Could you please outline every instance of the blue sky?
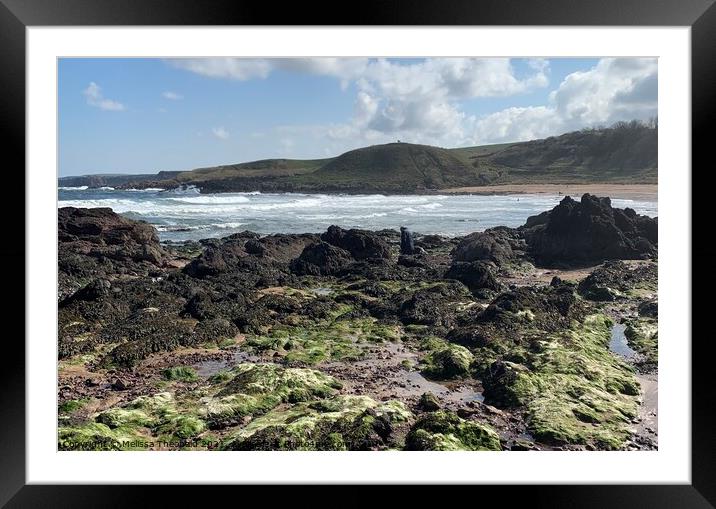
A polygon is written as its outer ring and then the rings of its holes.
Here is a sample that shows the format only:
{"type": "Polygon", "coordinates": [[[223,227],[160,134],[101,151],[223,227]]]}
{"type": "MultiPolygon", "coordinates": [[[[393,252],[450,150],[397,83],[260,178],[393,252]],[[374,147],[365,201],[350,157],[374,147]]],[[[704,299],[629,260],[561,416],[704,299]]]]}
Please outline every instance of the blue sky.
{"type": "Polygon", "coordinates": [[[208,58],[175,60],[147,59],[60,59],[59,64],[59,170],[61,176],[94,173],[132,173],[187,169],[274,157],[315,158],[334,156],[352,148],[397,140],[453,147],[534,139],[595,125],[607,125],[617,120],[646,119],[657,115],[657,62],[653,59],[622,58],[618,59],[375,59],[349,58],[256,59],[208,58]]]}

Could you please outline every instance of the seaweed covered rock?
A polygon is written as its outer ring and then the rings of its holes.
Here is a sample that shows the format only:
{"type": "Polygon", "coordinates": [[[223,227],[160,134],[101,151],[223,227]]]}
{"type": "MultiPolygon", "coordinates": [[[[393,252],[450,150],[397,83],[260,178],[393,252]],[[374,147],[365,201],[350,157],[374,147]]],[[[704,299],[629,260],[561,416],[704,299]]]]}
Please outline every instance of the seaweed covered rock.
{"type": "Polygon", "coordinates": [[[533,328],[539,328],[546,331],[551,331],[570,326],[571,320],[580,319],[585,315],[586,310],[584,304],[578,300],[571,286],[565,285],[556,287],[518,287],[498,295],[478,317],[478,322],[499,322],[506,325],[527,323],[533,328]]]}
{"type": "Polygon", "coordinates": [[[427,412],[431,412],[439,410],[441,406],[439,401],[437,397],[431,392],[427,392],[422,394],[418,403],[420,409],[427,412]]]}
{"type": "Polygon", "coordinates": [[[516,241],[515,235],[507,228],[496,228],[480,232],[473,233],[464,237],[460,243],[456,246],[452,253],[453,259],[460,262],[486,261],[490,261],[499,265],[507,262],[514,258],[515,254],[513,250],[512,246],[516,241]]]}
{"type": "MultiPolygon", "coordinates": [[[[145,276],[160,271],[166,262],[167,254],[160,245],[156,230],[146,222],[127,219],[115,213],[110,208],[97,208],[89,209],[70,207],[58,208],[58,301],[64,300],[83,287],[99,279],[107,280],[121,274],[145,276]]],[[[100,288],[87,288],[87,292],[77,298],[92,300],[99,296],[96,291],[100,288]]]]}
{"type": "Polygon", "coordinates": [[[77,426],[63,425],[58,429],[58,445],[61,450],[119,450],[144,449],[143,444],[152,443],[151,435],[158,436],[167,441],[186,440],[197,436],[207,428],[205,422],[195,416],[182,412],[171,393],[164,392],[151,395],[141,396],[123,405],[110,408],[99,413],[94,420],[77,426]]]}
{"type": "Polygon", "coordinates": [[[483,395],[490,404],[500,407],[514,407],[526,405],[536,390],[531,383],[529,370],[524,365],[506,361],[499,360],[492,363],[482,376],[483,389],[483,395]]]}
{"type": "Polygon", "coordinates": [[[473,356],[468,349],[462,346],[454,344],[447,344],[446,346],[435,351],[430,352],[422,361],[422,372],[426,375],[431,378],[444,380],[468,375],[473,356]]]}
{"type": "Polygon", "coordinates": [[[425,289],[416,291],[411,297],[403,302],[398,313],[400,319],[405,325],[413,324],[424,325],[451,326],[454,321],[455,310],[453,305],[461,300],[469,298],[466,288],[460,283],[454,281],[442,283],[425,289]]]}
{"type": "Polygon", "coordinates": [[[529,246],[529,251],[539,264],[549,266],[573,266],[589,264],[615,259],[644,259],[654,257],[657,252],[657,219],[638,215],[631,209],[618,209],[612,208],[610,199],[584,194],[579,202],[568,196],[546,215],[541,215],[537,218],[529,218],[521,229],[529,246]]]}
{"type": "Polygon", "coordinates": [[[658,323],[655,318],[645,317],[639,317],[639,318],[628,321],[624,333],[631,348],[640,354],[638,364],[642,370],[650,371],[656,368],[658,364],[658,323]]]}
{"type": "Polygon", "coordinates": [[[634,267],[630,267],[622,261],[607,261],[579,283],[577,289],[578,293],[587,299],[595,301],[613,301],[623,296],[627,292],[640,289],[656,291],[658,281],[657,266],[651,263],[634,267]]]}
{"type": "Polygon", "coordinates": [[[208,243],[203,253],[192,261],[184,268],[184,272],[192,277],[203,278],[233,272],[245,272],[253,274],[269,283],[277,281],[280,277],[280,272],[288,269],[288,265],[292,259],[298,257],[306,246],[317,241],[317,236],[312,234],[277,234],[258,238],[244,234],[237,234],[208,243]]]}
{"type": "Polygon", "coordinates": [[[101,341],[107,343],[121,343],[109,352],[102,362],[106,364],[115,364],[122,367],[128,367],[156,352],[170,351],[182,346],[194,345],[199,340],[193,333],[193,325],[169,315],[161,313],[155,308],[147,308],[134,313],[127,318],[114,323],[111,327],[105,327],[100,334],[101,341]]]}
{"type": "Polygon", "coordinates": [[[353,396],[347,395],[309,403],[301,403],[286,409],[276,409],[254,420],[236,433],[224,448],[228,450],[379,450],[394,447],[393,434],[395,428],[402,425],[412,416],[403,404],[397,401],[378,402],[366,396],[353,396]]]}
{"type": "Polygon", "coordinates": [[[184,268],[184,272],[190,276],[199,278],[218,274],[228,271],[237,266],[242,258],[248,255],[244,248],[245,242],[242,240],[235,240],[231,239],[217,245],[207,247],[202,254],[193,260],[184,268]]]}
{"type": "Polygon", "coordinates": [[[244,416],[255,416],[263,414],[283,403],[295,403],[329,397],[342,385],[333,378],[319,371],[302,368],[287,368],[274,364],[259,364],[243,363],[226,372],[212,395],[200,399],[202,406],[200,414],[212,428],[220,428],[237,422],[244,416]]]}
{"type": "Polygon", "coordinates": [[[390,259],[391,253],[389,245],[377,234],[373,232],[365,230],[353,229],[345,230],[335,225],[329,227],[327,231],[321,235],[321,240],[328,243],[350,252],[353,257],[358,260],[375,259],[390,259]]]}
{"type": "Polygon", "coordinates": [[[162,264],[164,254],[159,242],[156,230],[146,222],[127,219],[115,213],[109,208],[85,208],[63,207],[58,209],[58,239],[65,249],[96,257],[105,257],[117,260],[145,261],[158,265],[162,264]]]}
{"type": "MultiPolygon", "coordinates": [[[[509,361],[493,354],[494,361],[485,368],[480,376],[483,384],[485,403],[501,407],[520,407],[525,409],[528,423],[528,430],[538,441],[549,444],[606,449],[622,448],[632,432],[631,422],[637,416],[639,387],[631,368],[615,357],[608,349],[611,333],[611,321],[603,315],[589,315],[581,321],[553,332],[536,334],[525,347],[514,347],[510,355],[513,359],[521,348],[521,362],[509,361]]],[[[491,355],[489,350],[483,349],[474,355],[485,358],[491,355]]]]}
{"type": "Polygon", "coordinates": [[[291,270],[296,274],[301,275],[328,276],[337,274],[348,265],[353,262],[353,258],[348,251],[325,242],[318,242],[305,247],[299,257],[295,259],[291,262],[291,270]]]}
{"type": "Polygon", "coordinates": [[[472,262],[454,262],[444,277],[460,281],[466,285],[475,296],[483,296],[487,294],[487,291],[499,291],[503,289],[503,285],[498,280],[491,264],[483,261],[476,261],[472,262]]]}
{"type": "Polygon", "coordinates": [[[71,300],[94,301],[110,295],[111,283],[105,279],[98,278],[93,280],[75,293],[66,301],[60,304],[61,306],[68,304],[71,300]]]}
{"type": "Polygon", "coordinates": [[[319,240],[318,235],[312,234],[274,234],[255,239],[251,239],[246,242],[244,247],[246,252],[252,255],[264,258],[270,258],[281,263],[288,263],[301,254],[305,247],[319,240]]]}
{"type": "Polygon", "coordinates": [[[638,312],[641,317],[658,318],[658,299],[649,299],[642,302],[638,305],[638,312]]]}
{"type": "Polygon", "coordinates": [[[406,437],[405,449],[409,450],[424,451],[447,451],[466,450],[470,451],[491,450],[497,451],[501,450],[499,435],[488,426],[472,421],[465,420],[450,411],[436,411],[421,416],[411,428],[406,437]]]}

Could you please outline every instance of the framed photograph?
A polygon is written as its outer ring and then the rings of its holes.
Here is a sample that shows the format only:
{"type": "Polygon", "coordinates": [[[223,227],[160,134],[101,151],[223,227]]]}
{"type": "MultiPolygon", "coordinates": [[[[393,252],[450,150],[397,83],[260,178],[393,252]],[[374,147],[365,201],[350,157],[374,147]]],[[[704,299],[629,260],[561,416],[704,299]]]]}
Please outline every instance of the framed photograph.
{"type": "Polygon", "coordinates": [[[705,151],[705,128],[712,115],[714,1],[609,2],[428,2],[398,9],[398,2],[372,2],[350,19],[313,17],[315,7],[290,7],[279,14],[253,4],[183,2],[25,1],[1,0],[5,135],[16,161],[7,171],[15,210],[26,210],[24,230],[15,214],[8,217],[8,238],[25,238],[2,249],[10,267],[25,266],[24,280],[8,287],[7,304],[24,305],[13,289],[24,286],[25,343],[5,372],[1,501],[11,506],[39,505],[49,498],[72,507],[140,496],[121,484],[387,483],[392,484],[532,484],[530,502],[551,507],[625,505],[712,507],[716,499],[708,356],[692,332],[692,166],[705,151]]]}

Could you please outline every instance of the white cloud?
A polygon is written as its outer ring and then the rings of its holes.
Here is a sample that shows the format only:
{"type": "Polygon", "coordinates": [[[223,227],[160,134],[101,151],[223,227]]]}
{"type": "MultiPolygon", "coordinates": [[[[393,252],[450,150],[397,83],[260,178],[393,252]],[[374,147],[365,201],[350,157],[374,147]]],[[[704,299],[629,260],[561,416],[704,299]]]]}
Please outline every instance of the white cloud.
{"type": "Polygon", "coordinates": [[[217,138],[221,140],[226,140],[230,137],[230,133],[223,127],[213,127],[212,130],[212,134],[217,138]]]}
{"type": "Polygon", "coordinates": [[[183,99],[183,95],[177,93],[172,91],[165,91],[162,93],[162,97],[169,100],[179,100],[183,99]]]}
{"type": "Polygon", "coordinates": [[[658,64],[655,58],[603,58],[592,69],[570,73],[550,95],[546,105],[517,108],[509,108],[486,116],[477,120],[474,138],[475,143],[495,143],[505,141],[521,141],[549,136],[593,126],[608,125],[620,120],[645,119],[656,116],[658,111],[657,85],[658,81],[658,64]]]}
{"type": "Polygon", "coordinates": [[[87,88],[83,90],[83,94],[86,98],[87,104],[104,110],[113,111],[120,111],[125,110],[125,106],[121,103],[110,99],[104,98],[100,87],[94,82],[90,82],[87,88]]]}
{"type": "Polygon", "coordinates": [[[243,81],[256,78],[265,79],[273,70],[281,70],[334,77],[343,80],[357,79],[364,70],[368,62],[366,58],[275,58],[267,59],[222,57],[216,58],[168,59],[169,63],[175,67],[213,78],[225,78],[243,81]]]}
{"type": "Polygon", "coordinates": [[[479,119],[476,123],[473,140],[474,144],[491,143],[498,143],[502,141],[519,141],[543,138],[562,131],[562,122],[555,114],[554,110],[545,106],[533,106],[531,107],[512,107],[491,114],[479,119]]]}
{"type": "Polygon", "coordinates": [[[625,58],[599,60],[593,68],[571,73],[553,90],[543,104],[508,108],[479,117],[466,113],[464,105],[466,101],[524,94],[549,86],[550,67],[548,59],[530,58],[519,73],[510,58],[429,58],[406,62],[384,59],[348,58],[302,58],[280,59],[209,58],[170,60],[171,65],[205,76],[238,80],[262,79],[277,71],[313,74],[335,78],[344,91],[352,84],[356,91],[352,116],[344,122],[327,125],[282,126],[276,129],[281,137],[293,126],[292,139],[297,147],[307,143],[329,145],[337,150],[397,140],[445,146],[460,146],[534,139],[594,125],[609,124],[619,120],[643,119],[657,115],[657,61],[653,59],[625,58]]]}
{"type": "Polygon", "coordinates": [[[202,75],[215,78],[226,78],[244,81],[253,78],[266,78],[270,73],[272,69],[267,60],[259,59],[223,58],[193,58],[191,59],[172,59],[168,60],[170,64],[178,68],[186,70],[202,75]]]}

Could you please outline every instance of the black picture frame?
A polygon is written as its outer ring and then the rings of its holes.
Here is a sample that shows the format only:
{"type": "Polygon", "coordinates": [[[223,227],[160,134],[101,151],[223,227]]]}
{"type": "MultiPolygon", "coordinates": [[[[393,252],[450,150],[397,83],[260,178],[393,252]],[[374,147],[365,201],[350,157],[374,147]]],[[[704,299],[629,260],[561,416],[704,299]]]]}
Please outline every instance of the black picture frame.
{"type": "MultiPolygon", "coordinates": [[[[0,61],[2,65],[2,93],[0,97],[0,122],[6,165],[5,185],[31,192],[25,188],[24,172],[18,171],[25,166],[25,30],[27,26],[150,25],[462,25],[691,26],[692,104],[692,166],[710,170],[714,163],[708,158],[710,141],[708,126],[716,115],[713,89],[716,82],[716,0],[441,0],[417,2],[364,0],[357,9],[328,8],[322,3],[283,3],[225,0],[0,0],[0,61]]],[[[716,507],[716,435],[713,428],[714,398],[708,349],[712,332],[692,340],[692,483],[688,485],[597,486],[533,486],[509,488],[509,498],[525,496],[530,506],[567,507],[716,507]]],[[[0,388],[0,503],[9,507],[124,506],[145,501],[143,490],[114,486],[25,485],[25,350],[16,333],[4,335],[6,357],[0,374],[2,381],[0,388]]],[[[6,317],[24,316],[25,302],[20,267],[32,271],[25,261],[25,225],[15,217],[4,221],[4,239],[0,251],[5,270],[19,280],[8,284],[1,297],[6,317]]],[[[692,265],[716,259],[710,242],[703,242],[692,248],[692,265]]],[[[707,316],[711,299],[699,300],[694,293],[692,316],[707,316]]],[[[709,193],[707,186],[693,186],[692,203],[698,203],[698,193],[709,193]]],[[[14,211],[24,210],[24,194],[15,193],[14,211]]],[[[704,287],[714,279],[712,269],[698,275],[704,287]]],[[[493,495],[507,496],[499,486],[493,495]]],[[[183,496],[184,490],[173,489],[171,493],[183,496]]],[[[486,503],[485,493],[481,491],[480,500],[486,503]]],[[[688,344],[689,338],[679,338],[688,344]]]]}

